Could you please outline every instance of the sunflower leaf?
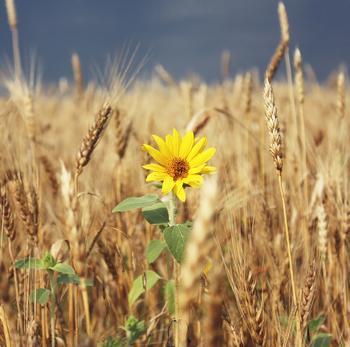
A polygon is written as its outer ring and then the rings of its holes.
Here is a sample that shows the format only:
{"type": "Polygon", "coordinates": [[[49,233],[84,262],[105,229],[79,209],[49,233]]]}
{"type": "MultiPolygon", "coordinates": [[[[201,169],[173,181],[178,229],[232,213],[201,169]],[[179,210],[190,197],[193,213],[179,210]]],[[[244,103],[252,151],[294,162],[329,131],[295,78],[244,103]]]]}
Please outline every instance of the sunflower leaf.
{"type": "Polygon", "coordinates": [[[160,255],[165,248],[167,247],[165,242],[160,240],[151,240],[148,245],[147,247],[146,254],[147,262],[150,264],[154,262],[160,255]]]}
{"type": "Polygon", "coordinates": [[[132,287],[128,295],[128,299],[129,305],[131,305],[147,290],[151,289],[158,281],[161,277],[156,273],[153,271],[148,270],[144,274],[137,277],[134,281],[132,285],[132,287]]]}
{"type": "Polygon", "coordinates": [[[151,224],[159,225],[160,224],[165,224],[169,223],[169,217],[168,210],[165,204],[165,203],[160,201],[153,204],[149,206],[147,206],[142,209],[142,213],[145,219],[151,224]]]}
{"type": "Polygon", "coordinates": [[[159,201],[159,197],[155,194],[150,194],[140,197],[131,197],[127,198],[118,204],[112,211],[113,212],[123,212],[145,207],[149,206],[159,201]]]}
{"type": "Polygon", "coordinates": [[[177,261],[181,263],[183,256],[186,244],[190,231],[190,227],[186,224],[178,224],[173,226],[167,227],[164,231],[164,238],[170,251],[177,261]]]}

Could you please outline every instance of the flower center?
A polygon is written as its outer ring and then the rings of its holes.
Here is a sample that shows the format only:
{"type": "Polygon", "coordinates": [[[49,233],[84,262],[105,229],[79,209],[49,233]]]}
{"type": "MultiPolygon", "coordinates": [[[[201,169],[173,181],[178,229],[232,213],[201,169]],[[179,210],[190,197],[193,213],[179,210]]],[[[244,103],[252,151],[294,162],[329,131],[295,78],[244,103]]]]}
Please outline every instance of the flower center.
{"type": "Polygon", "coordinates": [[[167,170],[169,175],[175,180],[176,180],[187,177],[189,169],[189,165],[187,161],[183,159],[179,158],[173,158],[168,166],[167,170]]]}

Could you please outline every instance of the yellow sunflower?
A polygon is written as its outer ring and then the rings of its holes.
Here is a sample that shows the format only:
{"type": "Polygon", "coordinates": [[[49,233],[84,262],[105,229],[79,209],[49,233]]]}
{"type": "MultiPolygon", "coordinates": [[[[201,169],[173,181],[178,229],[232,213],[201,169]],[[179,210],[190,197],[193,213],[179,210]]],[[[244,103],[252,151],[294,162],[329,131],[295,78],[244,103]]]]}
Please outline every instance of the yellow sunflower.
{"type": "Polygon", "coordinates": [[[210,174],[216,171],[215,167],[206,164],[212,158],[216,151],[215,147],[204,150],[208,140],[204,137],[200,139],[195,139],[193,132],[187,132],[182,138],[175,128],[172,135],[166,135],[165,140],[156,135],[151,135],[160,149],[156,149],[150,145],[144,144],[143,149],[154,159],[158,162],[145,165],[142,168],[153,171],[146,178],[146,182],[158,181],[162,182],[162,190],[163,194],[167,194],[173,190],[177,197],[182,201],[186,201],[186,194],[184,188],[184,184],[196,188],[200,187],[203,182],[202,174],[210,174]]]}

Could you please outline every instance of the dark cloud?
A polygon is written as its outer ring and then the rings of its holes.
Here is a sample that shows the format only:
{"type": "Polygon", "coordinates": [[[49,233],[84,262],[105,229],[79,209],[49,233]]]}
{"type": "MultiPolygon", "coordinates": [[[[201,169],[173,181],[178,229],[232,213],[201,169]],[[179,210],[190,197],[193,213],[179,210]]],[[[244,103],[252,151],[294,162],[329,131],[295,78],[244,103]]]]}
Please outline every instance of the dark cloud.
{"type": "MultiPolygon", "coordinates": [[[[108,54],[113,54],[127,45],[132,46],[139,45],[137,60],[141,61],[144,56],[150,56],[143,72],[151,71],[155,63],[160,63],[179,78],[192,71],[201,75],[208,80],[219,79],[219,61],[222,50],[227,49],[232,52],[234,70],[238,71],[256,66],[262,71],[265,67],[279,39],[279,30],[277,12],[277,1],[271,0],[102,0],[61,0],[57,1],[37,0],[17,0],[21,46],[24,59],[28,61],[29,52],[34,50],[42,63],[45,79],[51,81],[63,76],[70,76],[70,56],[73,51],[78,51],[88,74],[96,64],[102,68],[108,54]]],[[[306,61],[310,62],[319,76],[323,78],[341,63],[347,63],[350,58],[350,48],[347,43],[350,32],[350,23],[347,18],[350,11],[350,0],[325,1],[313,0],[287,0],[286,4],[290,21],[292,36],[292,46],[299,45],[306,61]]],[[[0,57],[11,56],[11,36],[3,14],[0,24],[0,57]]],[[[1,2],[0,13],[5,13],[3,2],[1,2]]]]}

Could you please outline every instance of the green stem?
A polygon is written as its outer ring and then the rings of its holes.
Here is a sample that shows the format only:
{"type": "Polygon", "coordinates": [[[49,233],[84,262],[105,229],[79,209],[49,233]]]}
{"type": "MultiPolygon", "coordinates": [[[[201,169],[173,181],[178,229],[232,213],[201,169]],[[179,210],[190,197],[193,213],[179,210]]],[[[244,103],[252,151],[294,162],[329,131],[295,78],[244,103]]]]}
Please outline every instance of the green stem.
{"type": "MultiPolygon", "coordinates": [[[[179,290],[179,278],[180,268],[175,259],[174,260],[174,268],[173,270],[175,282],[175,313],[174,336],[174,343],[175,347],[179,347],[179,300],[178,296],[179,290]]],[[[175,195],[171,192],[169,195],[168,213],[169,215],[169,226],[172,226],[176,224],[176,199],[175,195]]]]}
{"type": "Polygon", "coordinates": [[[50,316],[51,336],[51,347],[55,347],[55,304],[56,298],[55,294],[56,290],[56,284],[54,276],[54,272],[52,270],[48,270],[48,272],[50,283],[50,288],[51,292],[50,299],[50,316]]]}
{"type": "Polygon", "coordinates": [[[171,192],[169,195],[168,213],[169,215],[169,226],[171,226],[175,225],[176,213],[176,202],[174,194],[171,192]]]}

